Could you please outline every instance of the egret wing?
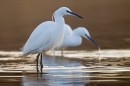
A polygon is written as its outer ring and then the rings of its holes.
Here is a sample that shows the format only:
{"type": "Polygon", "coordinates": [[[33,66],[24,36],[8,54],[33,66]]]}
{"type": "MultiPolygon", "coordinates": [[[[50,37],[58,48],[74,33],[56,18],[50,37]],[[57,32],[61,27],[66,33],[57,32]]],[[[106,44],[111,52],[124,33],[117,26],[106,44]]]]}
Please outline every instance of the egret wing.
{"type": "Polygon", "coordinates": [[[54,22],[52,21],[48,21],[44,22],[38,25],[31,34],[28,40],[26,41],[34,42],[34,39],[36,39],[48,29],[49,27],[54,25],[54,22]]]}
{"type": "Polygon", "coordinates": [[[33,31],[26,43],[23,48],[23,55],[32,51],[34,51],[38,49],[42,46],[46,44],[50,39],[51,35],[49,35],[53,32],[51,31],[52,27],[51,29],[50,26],[53,27],[54,26],[54,22],[50,21],[46,21],[48,22],[44,22],[37,26],[35,30],[33,31]]]}

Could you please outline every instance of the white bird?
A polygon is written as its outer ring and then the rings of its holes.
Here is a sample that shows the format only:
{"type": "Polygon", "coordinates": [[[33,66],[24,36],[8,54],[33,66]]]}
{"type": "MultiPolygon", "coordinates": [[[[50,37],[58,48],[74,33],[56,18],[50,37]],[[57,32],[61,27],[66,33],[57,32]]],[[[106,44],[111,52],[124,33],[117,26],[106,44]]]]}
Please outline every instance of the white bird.
{"type": "MultiPolygon", "coordinates": [[[[64,32],[64,28],[65,22],[63,16],[66,15],[72,15],[76,16],[80,18],[82,18],[82,17],[72,12],[69,8],[65,7],[60,7],[59,9],[55,11],[53,15],[54,15],[54,17],[55,21],[46,21],[37,26],[33,32],[31,34],[29,38],[25,44],[23,48],[23,52],[22,56],[26,56],[30,54],[38,54],[37,57],[37,75],[38,73],[38,59],[41,54],[41,61],[42,61],[42,53],[47,51],[52,50],[55,48],[60,46],[63,40],[64,32]]],[[[42,69],[43,67],[42,62],[41,63],[40,61],[41,68],[41,72],[42,74],[42,69]]]]}
{"type": "Polygon", "coordinates": [[[75,47],[81,45],[82,41],[82,37],[83,37],[88,40],[92,42],[93,44],[99,48],[100,48],[96,42],[94,41],[90,35],[88,30],[84,27],[79,27],[73,30],[71,28],[68,24],[65,24],[64,27],[65,31],[64,29],[65,33],[64,31],[64,36],[63,41],[60,47],[56,48],[58,49],[62,49],[62,56],[63,54],[63,49],[67,47],[75,47]]]}

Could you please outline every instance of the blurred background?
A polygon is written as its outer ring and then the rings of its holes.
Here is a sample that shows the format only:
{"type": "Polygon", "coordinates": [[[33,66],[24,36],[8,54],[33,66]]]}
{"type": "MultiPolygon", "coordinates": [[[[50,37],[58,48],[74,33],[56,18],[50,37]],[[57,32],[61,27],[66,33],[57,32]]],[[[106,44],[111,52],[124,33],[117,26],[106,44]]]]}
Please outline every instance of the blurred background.
{"type": "MultiPolygon", "coordinates": [[[[83,20],[72,16],[66,16],[64,17],[67,24],[69,24],[73,29],[77,27],[82,26],[86,27],[89,31],[93,39],[100,45],[101,49],[129,49],[130,47],[130,0],[54,0],[56,1],[48,0],[0,0],[0,50],[4,50],[8,51],[15,50],[20,50],[20,49],[24,44],[27,40],[31,33],[35,28],[40,23],[51,19],[53,12],[59,8],[59,7],[64,6],[68,7],[74,12],[84,17],[84,19],[83,20]]],[[[78,50],[97,49],[93,44],[88,41],[84,39],[82,45],[78,47],[74,48],[67,48],[69,49],[78,50]]]]}

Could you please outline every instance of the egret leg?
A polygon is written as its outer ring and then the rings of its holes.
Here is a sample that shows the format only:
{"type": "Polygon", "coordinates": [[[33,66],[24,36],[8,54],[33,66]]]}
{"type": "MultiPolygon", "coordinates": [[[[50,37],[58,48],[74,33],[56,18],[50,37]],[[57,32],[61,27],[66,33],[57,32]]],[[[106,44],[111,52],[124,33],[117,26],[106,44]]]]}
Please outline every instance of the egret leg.
{"type": "Polygon", "coordinates": [[[36,63],[37,75],[38,77],[38,70],[39,72],[38,67],[38,61],[40,54],[38,54],[36,58],[37,63],[36,61],[36,63]]]}
{"type": "Polygon", "coordinates": [[[53,49],[53,54],[55,58],[55,49],[53,49]]]}
{"type": "Polygon", "coordinates": [[[65,59],[63,55],[63,49],[61,49],[61,53],[63,64],[61,65],[65,66],[65,65],[64,63],[65,59]]]}
{"type": "Polygon", "coordinates": [[[54,64],[55,65],[56,65],[56,61],[55,54],[55,49],[53,49],[53,53],[54,57],[53,57],[52,61],[54,64]]]}
{"type": "Polygon", "coordinates": [[[61,51],[62,56],[63,58],[63,48],[61,51]]]}
{"type": "Polygon", "coordinates": [[[41,54],[40,65],[41,73],[41,77],[42,75],[42,71],[43,67],[42,60],[42,52],[41,54]]]}

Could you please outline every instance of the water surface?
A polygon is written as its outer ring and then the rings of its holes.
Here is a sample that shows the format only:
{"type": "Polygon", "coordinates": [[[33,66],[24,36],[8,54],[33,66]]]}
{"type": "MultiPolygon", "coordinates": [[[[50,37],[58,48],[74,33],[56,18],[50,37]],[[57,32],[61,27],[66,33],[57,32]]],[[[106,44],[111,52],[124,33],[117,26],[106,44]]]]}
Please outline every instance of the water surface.
{"type": "Polygon", "coordinates": [[[0,63],[1,61],[0,68],[0,85],[3,86],[7,86],[11,85],[16,86],[62,86],[103,86],[105,85],[110,86],[108,85],[115,86],[129,86],[130,82],[130,57],[130,53],[129,55],[130,50],[102,50],[102,54],[98,53],[100,52],[96,50],[94,51],[64,51],[64,57],[61,57],[60,51],[55,52],[56,56],[52,56],[52,52],[48,52],[47,55],[43,55],[43,59],[44,69],[43,67],[44,75],[43,73],[41,78],[40,74],[37,78],[36,74],[35,59],[35,55],[29,56],[25,58],[20,57],[21,53],[22,52],[0,52],[0,63]],[[101,57],[100,63],[99,61],[99,57],[101,57]]]}

